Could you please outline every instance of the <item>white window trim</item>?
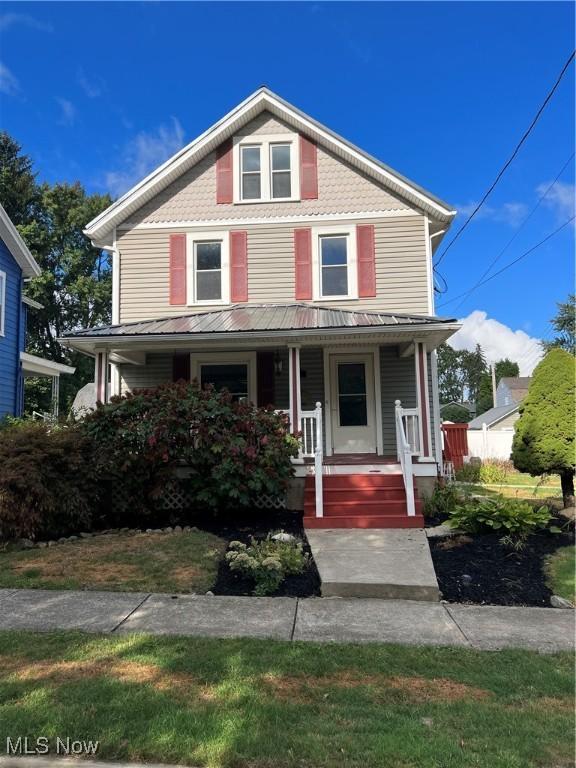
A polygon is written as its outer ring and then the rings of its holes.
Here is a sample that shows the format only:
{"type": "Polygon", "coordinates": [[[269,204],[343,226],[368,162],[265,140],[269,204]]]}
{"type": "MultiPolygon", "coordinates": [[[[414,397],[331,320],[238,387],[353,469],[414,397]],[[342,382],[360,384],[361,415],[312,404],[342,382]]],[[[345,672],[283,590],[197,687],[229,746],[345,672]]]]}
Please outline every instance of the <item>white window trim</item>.
{"type": "Polygon", "coordinates": [[[200,371],[202,364],[246,364],[248,368],[248,396],[251,403],[256,404],[257,400],[256,357],[256,352],[248,352],[215,352],[191,353],[190,360],[190,364],[191,380],[196,380],[200,381],[200,371]]]}
{"type": "Polygon", "coordinates": [[[5,326],[6,292],[6,287],[7,277],[6,272],[0,270],[0,336],[5,337],[5,326]]]}
{"type": "Polygon", "coordinates": [[[226,305],[230,303],[230,274],[229,241],[230,233],[226,231],[206,231],[202,232],[187,233],[186,242],[186,249],[187,261],[186,265],[187,279],[187,305],[197,307],[226,305]],[[194,301],[195,281],[194,258],[194,243],[203,241],[221,241],[221,270],[222,286],[221,299],[194,301]]]}
{"type": "Polygon", "coordinates": [[[357,270],[356,226],[345,226],[312,227],[312,258],[313,280],[313,293],[314,301],[329,302],[358,299],[357,270]],[[320,247],[320,238],[326,235],[340,235],[347,238],[347,248],[348,294],[339,296],[321,296],[321,270],[320,247]]]}
{"type": "Polygon", "coordinates": [[[300,202],[300,150],[299,133],[287,133],[285,134],[253,134],[245,136],[236,136],[233,140],[233,167],[234,189],[234,203],[244,205],[277,202],[300,202]],[[291,144],[291,197],[273,198],[271,187],[271,144],[291,144]],[[241,146],[260,146],[261,174],[261,198],[244,200],[242,196],[241,146]]]}

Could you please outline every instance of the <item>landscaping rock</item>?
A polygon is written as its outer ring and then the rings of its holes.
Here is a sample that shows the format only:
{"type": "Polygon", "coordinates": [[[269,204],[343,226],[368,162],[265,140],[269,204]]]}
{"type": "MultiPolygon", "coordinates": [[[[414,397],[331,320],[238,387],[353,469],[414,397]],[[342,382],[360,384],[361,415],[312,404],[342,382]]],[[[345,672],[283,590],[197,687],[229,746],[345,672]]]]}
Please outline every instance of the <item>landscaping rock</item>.
{"type": "Polygon", "coordinates": [[[45,548],[48,546],[48,542],[38,542],[37,545],[38,548],[45,548]]]}
{"type": "Polygon", "coordinates": [[[551,606],[555,608],[566,609],[573,609],[574,605],[568,600],[560,596],[552,595],[550,602],[551,606]]]}
{"type": "Polygon", "coordinates": [[[153,529],[149,528],[148,527],[145,531],[145,533],[152,533],[153,531],[153,529]]]}
{"type": "Polygon", "coordinates": [[[85,539],[94,537],[93,536],[93,534],[89,532],[82,532],[78,535],[81,536],[79,537],[85,539]]]}
{"type": "Polygon", "coordinates": [[[436,538],[444,538],[459,535],[461,535],[463,532],[455,528],[450,527],[446,524],[442,524],[440,525],[425,529],[426,536],[431,539],[436,538]]]}
{"type": "Polygon", "coordinates": [[[64,543],[68,540],[67,539],[66,537],[61,537],[57,540],[59,544],[60,543],[64,543]]]}
{"type": "Polygon", "coordinates": [[[74,541],[78,540],[79,537],[75,535],[70,535],[67,540],[70,541],[74,541]]]}
{"type": "Polygon", "coordinates": [[[192,530],[190,526],[186,525],[188,526],[184,526],[183,531],[186,532],[190,532],[192,530]]]}
{"type": "Polygon", "coordinates": [[[52,547],[57,545],[57,542],[53,540],[49,540],[47,543],[48,548],[49,547],[52,547]]]}
{"type": "Polygon", "coordinates": [[[173,532],[173,528],[169,526],[163,529],[165,533],[171,533],[173,532]]]}
{"type": "Polygon", "coordinates": [[[211,591],[208,591],[204,594],[207,596],[213,597],[214,595],[215,594],[211,591]]]}
{"type": "Polygon", "coordinates": [[[15,540],[14,544],[14,548],[19,550],[30,549],[34,548],[36,545],[32,540],[25,538],[15,540]]]}
{"type": "Polygon", "coordinates": [[[291,534],[284,532],[280,532],[276,534],[275,534],[271,537],[273,540],[281,542],[285,542],[294,541],[295,537],[291,534]]]}
{"type": "Polygon", "coordinates": [[[182,528],[180,525],[177,525],[173,527],[174,532],[182,532],[183,529],[182,528]]]}

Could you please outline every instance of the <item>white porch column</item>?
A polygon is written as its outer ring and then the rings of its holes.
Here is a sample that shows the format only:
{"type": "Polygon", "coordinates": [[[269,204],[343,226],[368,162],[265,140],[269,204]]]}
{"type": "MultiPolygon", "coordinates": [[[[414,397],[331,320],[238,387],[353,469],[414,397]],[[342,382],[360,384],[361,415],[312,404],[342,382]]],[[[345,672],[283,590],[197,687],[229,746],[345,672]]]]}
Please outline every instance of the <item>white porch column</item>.
{"type": "Polygon", "coordinates": [[[289,400],[290,422],[291,432],[294,433],[300,431],[301,415],[301,394],[300,371],[300,350],[299,346],[288,346],[289,360],[289,400]]]}
{"type": "Polygon", "coordinates": [[[59,375],[52,376],[52,392],[51,396],[52,404],[52,418],[57,419],[59,415],[59,375]]]}
{"type": "Polygon", "coordinates": [[[96,402],[100,402],[104,403],[108,402],[108,352],[97,352],[95,358],[95,386],[96,402]]]}
{"type": "Polygon", "coordinates": [[[422,457],[427,458],[432,458],[432,447],[430,423],[430,409],[428,385],[428,372],[426,348],[426,344],[422,342],[415,342],[416,391],[419,414],[420,432],[422,457]]]}

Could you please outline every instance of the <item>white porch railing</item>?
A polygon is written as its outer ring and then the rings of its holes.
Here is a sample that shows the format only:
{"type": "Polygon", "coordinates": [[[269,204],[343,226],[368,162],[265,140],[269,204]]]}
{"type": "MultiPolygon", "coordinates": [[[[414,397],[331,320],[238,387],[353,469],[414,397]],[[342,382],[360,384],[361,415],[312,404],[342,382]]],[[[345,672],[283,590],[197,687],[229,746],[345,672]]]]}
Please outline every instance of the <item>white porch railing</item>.
{"type": "Polygon", "coordinates": [[[301,433],[301,441],[300,458],[314,458],[315,494],[315,503],[316,517],[323,517],[323,437],[322,414],[322,405],[318,401],[314,410],[308,411],[301,411],[300,418],[299,432],[301,433]]]}
{"type": "Polygon", "coordinates": [[[403,409],[400,400],[395,400],[395,409],[396,437],[398,459],[401,465],[407,501],[407,510],[408,516],[415,516],[414,486],[412,464],[412,456],[414,452],[414,446],[409,441],[406,433],[405,422],[407,416],[413,417],[413,409],[403,409]]]}
{"type": "MultiPolygon", "coordinates": [[[[401,408],[401,415],[404,428],[404,433],[411,450],[412,455],[421,455],[420,434],[420,423],[419,408],[401,408]]],[[[396,405],[400,403],[400,401],[396,401],[396,405]]]]}

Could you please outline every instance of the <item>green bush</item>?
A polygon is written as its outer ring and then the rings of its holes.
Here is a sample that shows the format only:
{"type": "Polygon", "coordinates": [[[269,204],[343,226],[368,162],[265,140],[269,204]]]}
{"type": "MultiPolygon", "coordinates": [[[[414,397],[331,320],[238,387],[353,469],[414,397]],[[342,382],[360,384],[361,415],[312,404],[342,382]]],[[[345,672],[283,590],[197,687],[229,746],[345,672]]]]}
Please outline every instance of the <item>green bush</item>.
{"type": "Polygon", "coordinates": [[[234,402],[230,393],[209,387],[201,389],[195,384],[180,382],[112,399],[110,404],[100,406],[82,422],[82,429],[98,445],[98,471],[110,497],[115,499],[114,514],[116,520],[120,516],[128,522],[154,510],[166,482],[173,479],[176,467],[187,467],[179,480],[191,497],[193,506],[217,510],[251,506],[260,495],[281,496],[294,470],[290,459],[298,455],[298,441],[289,434],[286,416],[271,409],[257,408],[248,403],[234,402]],[[122,494],[114,493],[114,489],[122,489],[122,494]]]}
{"type": "Polygon", "coordinates": [[[252,537],[249,545],[236,541],[230,543],[226,559],[231,570],[236,571],[254,580],[255,584],[254,595],[261,596],[274,593],[287,576],[301,574],[309,564],[309,556],[303,552],[302,542],[296,541],[275,541],[270,536],[261,541],[257,541],[252,537]]]}
{"type": "Polygon", "coordinates": [[[480,466],[476,463],[466,463],[455,471],[455,477],[457,481],[467,483],[476,483],[480,481],[480,466]]]}
{"type": "Polygon", "coordinates": [[[546,528],[554,532],[560,530],[550,524],[552,517],[549,509],[545,506],[535,507],[525,501],[500,497],[496,498],[471,499],[457,506],[450,514],[449,524],[453,527],[471,533],[499,532],[512,539],[524,539],[529,535],[546,528]]]}
{"type": "Polygon", "coordinates": [[[15,422],[0,430],[0,536],[5,539],[16,537],[58,536],[90,528],[99,493],[98,481],[93,468],[92,442],[76,427],[50,427],[38,422],[15,422]]]}
{"type": "Polygon", "coordinates": [[[490,460],[484,461],[480,467],[479,474],[480,482],[488,484],[497,484],[506,482],[508,476],[514,472],[514,467],[511,461],[505,460],[492,459],[490,460]]]}
{"type": "Polygon", "coordinates": [[[443,486],[436,484],[431,495],[424,498],[423,513],[426,518],[442,516],[451,512],[458,503],[460,498],[457,490],[455,486],[450,484],[443,486]]]}

